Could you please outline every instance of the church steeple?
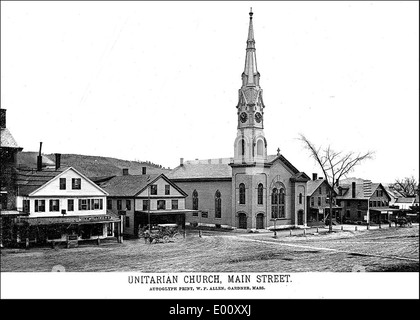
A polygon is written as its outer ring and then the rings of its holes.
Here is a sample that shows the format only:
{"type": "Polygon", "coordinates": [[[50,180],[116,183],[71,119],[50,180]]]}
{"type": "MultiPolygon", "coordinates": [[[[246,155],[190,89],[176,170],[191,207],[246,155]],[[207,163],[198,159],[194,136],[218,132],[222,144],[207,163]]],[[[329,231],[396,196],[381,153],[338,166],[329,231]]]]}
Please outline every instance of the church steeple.
{"type": "Polygon", "coordinates": [[[259,85],[259,74],[257,70],[255,42],[254,38],[253,21],[253,13],[251,8],[249,15],[250,16],[248,34],[246,51],[246,55],[245,66],[244,71],[242,75],[243,82],[243,86],[255,86],[259,85]]]}
{"type": "Polygon", "coordinates": [[[235,141],[235,162],[248,163],[254,163],[255,161],[266,160],[266,149],[267,145],[263,130],[263,123],[264,105],[262,97],[262,90],[259,84],[260,75],[257,68],[255,42],[253,24],[253,13],[251,8],[249,15],[249,24],[246,51],[245,66],[242,76],[242,85],[239,90],[239,94],[237,107],[238,111],[238,130],[237,137],[235,141]]]}

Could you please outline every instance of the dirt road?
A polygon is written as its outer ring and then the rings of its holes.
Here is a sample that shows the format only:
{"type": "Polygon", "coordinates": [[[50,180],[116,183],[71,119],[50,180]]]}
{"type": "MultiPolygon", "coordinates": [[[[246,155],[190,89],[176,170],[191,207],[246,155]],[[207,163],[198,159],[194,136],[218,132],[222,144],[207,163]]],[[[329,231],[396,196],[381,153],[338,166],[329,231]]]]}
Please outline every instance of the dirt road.
{"type": "Polygon", "coordinates": [[[163,272],[308,272],[393,271],[419,271],[419,227],[416,225],[411,227],[361,231],[338,231],[331,234],[325,233],[314,235],[309,232],[305,235],[291,236],[286,232],[279,233],[278,238],[274,239],[271,233],[204,232],[200,239],[196,231],[189,232],[186,238],[173,243],[145,245],[143,240],[128,240],[121,244],[111,242],[95,246],[82,245],[77,248],[63,249],[37,248],[13,250],[9,249],[1,250],[1,272],[32,272],[37,271],[48,272],[60,265],[69,272],[120,271],[163,272]]]}

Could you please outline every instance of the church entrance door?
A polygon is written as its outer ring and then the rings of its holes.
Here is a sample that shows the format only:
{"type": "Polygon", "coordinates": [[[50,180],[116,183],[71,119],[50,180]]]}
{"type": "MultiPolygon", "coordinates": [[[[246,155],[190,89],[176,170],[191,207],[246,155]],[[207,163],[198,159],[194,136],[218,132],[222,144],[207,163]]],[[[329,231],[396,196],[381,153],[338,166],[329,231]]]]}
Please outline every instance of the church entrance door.
{"type": "Polygon", "coordinates": [[[256,220],[256,228],[259,229],[263,229],[264,227],[264,215],[261,213],[257,215],[256,220]]]}
{"type": "Polygon", "coordinates": [[[239,228],[242,229],[247,229],[247,217],[245,213],[239,213],[238,216],[239,224],[239,228]]]}
{"type": "Polygon", "coordinates": [[[304,223],[304,214],[303,210],[299,210],[298,213],[298,225],[303,225],[304,223]]]}

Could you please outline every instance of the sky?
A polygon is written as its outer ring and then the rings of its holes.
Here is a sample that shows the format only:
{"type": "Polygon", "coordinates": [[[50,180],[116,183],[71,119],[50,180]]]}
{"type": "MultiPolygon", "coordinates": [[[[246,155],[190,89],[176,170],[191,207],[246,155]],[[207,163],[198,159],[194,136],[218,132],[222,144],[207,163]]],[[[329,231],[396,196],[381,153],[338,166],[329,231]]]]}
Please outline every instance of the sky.
{"type": "Polygon", "coordinates": [[[419,177],[419,2],[257,2],[247,1],[221,2],[114,2],[110,1],[20,2],[1,1],[1,107],[7,109],[7,126],[24,151],[37,151],[41,140],[43,153],[70,153],[112,157],[129,160],[147,160],[172,168],[179,164],[179,160],[232,157],[237,128],[236,107],[244,64],[249,20],[248,11],[252,7],[258,71],[265,102],[264,129],[269,154],[276,154],[277,147],[295,167],[311,176],[312,172],[322,172],[297,137],[302,133],[317,146],[329,146],[336,151],[375,152],[374,158],[359,165],[349,176],[385,183],[408,176],[419,177]]]}

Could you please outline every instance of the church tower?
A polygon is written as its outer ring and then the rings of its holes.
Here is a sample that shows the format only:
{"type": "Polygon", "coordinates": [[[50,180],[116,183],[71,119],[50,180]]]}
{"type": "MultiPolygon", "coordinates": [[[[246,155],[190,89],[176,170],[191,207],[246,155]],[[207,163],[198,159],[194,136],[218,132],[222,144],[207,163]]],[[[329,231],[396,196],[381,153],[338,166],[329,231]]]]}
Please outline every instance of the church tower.
{"type": "Polygon", "coordinates": [[[242,85],[239,90],[239,94],[237,107],[237,136],[234,143],[234,155],[232,163],[230,163],[232,170],[232,206],[234,213],[232,217],[232,225],[242,229],[253,228],[264,228],[268,225],[267,214],[267,183],[270,172],[270,165],[267,158],[267,145],[263,130],[264,126],[264,106],[260,84],[260,75],[257,69],[256,52],[253,25],[253,15],[252,10],[249,14],[249,26],[246,50],[245,66],[242,75],[242,85]]]}
{"type": "Polygon", "coordinates": [[[267,145],[263,130],[264,118],[264,105],[262,95],[263,91],[260,86],[259,82],[260,78],[260,74],[257,69],[256,52],[253,25],[252,7],[249,15],[250,17],[246,51],[245,66],[242,75],[242,85],[239,91],[237,109],[237,135],[234,145],[234,164],[252,164],[264,162],[267,160],[267,145]]]}

